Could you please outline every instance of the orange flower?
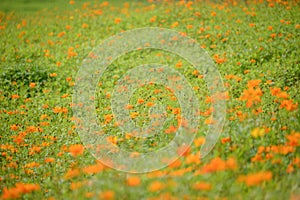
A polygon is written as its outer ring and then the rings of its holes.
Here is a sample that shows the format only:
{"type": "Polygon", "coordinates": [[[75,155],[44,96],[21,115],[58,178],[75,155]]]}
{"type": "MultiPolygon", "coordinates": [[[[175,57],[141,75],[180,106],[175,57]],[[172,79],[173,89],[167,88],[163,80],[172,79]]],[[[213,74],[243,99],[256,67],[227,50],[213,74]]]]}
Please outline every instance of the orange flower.
{"type": "Polygon", "coordinates": [[[184,176],[185,173],[190,172],[193,168],[192,167],[188,167],[188,168],[179,169],[175,171],[171,171],[169,174],[169,176],[174,177],[180,177],[184,176]]]}
{"type": "Polygon", "coordinates": [[[17,94],[14,94],[10,97],[13,99],[17,99],[21,97],[17,94]]]}
{"type": "Polygon", "coordinates": [[[300,132],[293,132],[289,135],[286,135],[286,137],[288,141],[286,143],[287,145],[294,146],[300,146],[300,132]]]}
{"type": "Polygon", "coordinates": [[[192,185],[193,189],[198,190],[206,190],[207,191],[211,189],[212,187],[213,186],[209,183],[203,182],[198,182],[192,185]]]}
{"type": "Polygon", "coordinates": [[[33,162],[29,163],[25,165],[24,164],[24,168],[33,168],[41,166],[40,165],[40,164],[36,162],[33,162]]]}
{"type": "Polygon", "coordinates": [[[257,103],[261,102],[261,100],[260,98],[263,94],[261,89],[259,88],[255,88],[253,87],[257,87],[260,82],[260,80],[253,80],[248,82],[248,89],[244,91],[241,97],[239,98],[242,100],[246,100],[246,107],[250,108],[253,104],[253,103],[257,104],[257,103]]]}
{"type": "Polygon", "coordinates": [[[15,124],[14,124],[10,126],[10,129],[15,131],[18,130],[19,127],[15,124]]]}
{"type": "Polygon", "coordinates": [[[195,11],[194,16],[200,17],[201,15],[201,13],[200,12],[196,12],[195,11]]]}
{"type": "Polygon", "coordinates": [[[276,96],[281,92],[281,88],[279,88],[273,87],[275,88],[270,88],[271,94],[272,96],[276,96]]]}
{"type": "Polygon", "coordinates": [[[106,124],[110,123],[113,118],[113,115],[112,114],[108,114],[104,116],[105,118],[105,124],[106,124]]]}
{"type": "Polygon", "coordinates": [[[284,108],[289,111],[293,111],[298,109],[298,103],[295,103],[294,105],[293,100],[283,100],[281,103],[280,108],[284,108]]]}
{"type": "Polygon", "coordinates": [[[68,50],[68,55],[69,59],[71,57],[75,57],[78,55],[76,54],[78,53],[74,52],[74,48],[73,47],[69,47],[68,50]]]}
{"type": "Polygon", "coordinates": [[[172,114],[175,114],[176,115],[181,113],[181,109],[179,108],[172,108],[172,114]]]}
{"type": "Polygon", "coordinates": [[[95,10],[92,12],[96,15],[101,15],[103,13],[102,10],[95,10]]]}
{"type": "Polygon", "coordinates": [[[102,200],[113,200],[115,195],[114,191],[109,190],[107,191],[101,192],[99,195],[99,199],[102,200]]]}
{"type": "Polygon", "coordinates": [[[138,112],[132,112],[131,114],[130,112],[130,117],[133,119],[137,117],[139,114],[138,112]]]}
{"type": "Polygon", "coordinates": [[[56,73],[52,73],[48,75],[51,77],[56,77],[58,75],[56,73]]]}
{"type": "Polygon", "coordinates": [[[181,166],[182,164],[181,160],[179,159],[175,160],[175,161],[170,163],[168,166],[170,168],[177,168],[181,166]]]}
{"type": "Polygon", "coordinates": [[[286,155],[290,153],[293,153],[295,151],[295,147],[294,146],[278,145],[276,146],[271,146],[270,149],[272,152],[279,154],[286,155]]]}
{"type": "Polygon", "coordinates": [[[144,99],[140,98],[137,100],[138,104],[140,104],[144,103],[144,99]]]}
{"type": "Polygon", "coordinates": [[[64,114],[68,113],[68,109],[63,107],[55,107],[52,109],[55,114],[62,113],[66,113],[64,114]]]}
{"type": "Polygon", "coordinates": [[[15,184],[15,187],[9,188],[3,188],[3,192],[1,198],[5,199],[9,199],[20,198],[22,194],[24,194],[32,192],[40,189],[40,186],[36,184],[28,184],[19,182],[15,184]]]}
{"type": "Polygon", "coordinates": [[[166,185],[159,181],[155,181],[153,182],[149,185],[148,190],[151,192],[156,192],[162,190],[165,186],[166,185]]]}
{"type": "Polygon", "coordinates": [[[194,143],[196,147],[198,147],[205,143],[205,138],[204,137],[201,137],[194,139],[194,143]]]}
{"type": "Polygon", "coordinates": [[[224,144],[231,141],[231,138],[229,137],[225,137],[227,138],[222,138],[221,140],[222,144],[224,144]]]}
{"type": "Polygon", "coordinates": [[[80,189],[78,188],[82,187],[82,182],[72,182],[70,186],[70,189],[73,190],[80,189]]]}
{"type": "Polygon", "coordinates": [[[11,137],[15,139],[12,141],[19,145],[20,144],[25,142],[24,137],[25,136],[19,135],[17,136],[13,136],[11,137]]]}
{"type": "Polygon", "coordinates": [[[70,25],[66,25],[66,29],[69,30],[72,28],[70,25]]]}
{"type": "Polygon", "coordinates": [[[36,85],[36,83],[31,82],[29,85],[30,88],[34,88],[36,85]]]}
{"type": "Polygon", "coordinates": [[[162,171],[156,170],[158,171],[153,171],[148,173],[147,176],[148,178],[152,178],[161,177],[165,176],[167,172],[166,171],[162,171]]]}
{"type": "Polygon", "coordinates": [[[78,169],[69,169],[65,175],[64,176],[65,179],[71,179],[72,178],[80,175],[80,170],[78,169]]]}
{"type": "Polygon", "coordinates": [[[198,154],[191,154],[186,157],[186,162],[184,163],[188,164],[193,163],[199,164],[201,162],[200,159],[200,155],[198,154]]]}
{"type": "Polygon", "coordinates": [[[288,93],[284,92],[281,92],[276,95],[278,98],[286,99],[290,97],[289,96],[288,93]]]}
{"type": "Polygon", "coordinates": [[[211,124],[215,124],[216,122],[216,121],[212,119],[212,117],[210,117],[209,119],[208,117],[205,121],[205,124],[209,124],[207,125],[211,124]]]}
{"type": "Polygon", "coordinates": [[[211,16],[216,16],[218,14],[215,12],[211,12],[211,16]]]}
{"type": "Polygon", "coordinates": [[[38,130],[38,128],[34,126],[30,126],[26,127],[26,132],[31,133],[39,131],[38,130]]]}
{"type": "Polygon", "coordinates": [[[61,32],[56,36],[58,37],[62,37],[67,33],[64,31],[62,32],[61,32]]]}
{"type": "Polygon", "coordinates": [[[125,109],[129,110],[133,108],[133,107],[134,106],[129,104],[125,106],[125,109]]]}
{"type": "Polygon", "coordinates": [[[88,24],[84,23],[82,24],[82,28],[88,28],[90,26],[88,24]]]}
{"type": "Polygon", "coordinates": [[[100,163],[94,164],[96,165],[91,165],[84,168],[83,167],[83,172],[86,174],[96,174],[104,170],[105,166],[104,168],[104,165],[99,162],[100,163]]]}
{"type": "Polygon", "coordinates": [[[154,102],[147,102],[147,106],[150,107],[154,106],[154,102]]]}
{"type": "Polygon", "coordinates": [[[224,56],[223,58],[219,57],[219,55],[215,54],[214,57],[216,63],[219,64],[223,63],[227,60],[224,56]]]}
{"type": "Polygon", "coordinates": [[[269,36],[273,39],[278,35],[275,33],[273,33],[269,36]]]}
{"type": "Polygon", "coordinates": [[[84,146],[80,144],[73,144],[75,145],[71,145],[69,148],[69,153],[70,151],[71,155],[75,157],[76,156],[82,155],[84,151],[84,146]]]}
{"type": "Polygon", "coordinates": [[[18,187],[21,191],[21,192],[25,194],[25,193],[29,193],[33,191],[41,189],[40,188],[40,186],[36,184],[30,184],[20,183],[16,183],[16,187],[18,187]]]}
{"type": "Polygon", "coordinates": [[[150,18],[150,22],[155,22],[157,17],[155,16],[154,16],[150,18]]]}
{"type": "Polygon", "coordinates": [[[206,173],[209,173],[217,171],[229,170],[233,170],[237,169],[238,166],[235,159],[234,158],[230,158],[226,161],[221,159],[222,158],[217,157],[213,159],[212,159],[209,163],[203,166],[200,170],[195,172],[195,175],[206,173]]]}
{"type": "Polygon", "coordinates": [[[294,169],[293,165],[289,164],[287,167],[286,172],[289,173],[293,172],[294,170],[294,169]]]}
{"type": "Polygon", "coordinates": [[[179,156],[187,156],[189,153],[190,155],[191,149],[189,145],[182,144],[184,145],[181,145],[179,148],[178,146],[177,153],[179,156]]]}
{"type": "Polygon", "coordinates": [[[132,186],[137,186],[141,184],[141,182],[140,178],[136,176],[131,176],[133,177],[128,177],[127,180],[127,185],[132,186]]]}
{"type": "Polygon", "coordinates": [[[171,126],[169,128],[165,130],[165,133],[168,134],[172,133],[176,133],[176,132],[178,128],[179,127],[171,126]]]}
{"type": "Polygon", "coordinates": [[[254,88],[258,86],[261,82],[261,80],[259,79],[255,79],[257,80],[252,80],[248,81],[248,85],[247,83],[248,88],[254,88]]]}
{"type": "Polygon", "coordinates": [[[193,28],[193,25],[188,25],[186,26],[188,30],[189,29],[193,28]]]}
{"type": "Polygon", "coordinates": [[[37,153],[41,152],[41,147],[37,146],[34,146],[30,148],[30,150],[29,155],[33,155],[37,153]]]}
{"type": "Polygon", "coordinates": [[[62,98],[66,98],[70,95],[69,94],[65,94],[60,97],[62,98]]]}
{"type": "Polygon", "coordinates": [[[268,171],[261,171],[263,172],[254,173],[246,175],[243,175],[239,176],[238,181],[241,182],[245,182],[247,186],[251,186],[258,185],[262,182],[266,181],[270,181],[272,178],[272,172],[268,171]]]}
{"type": "Polygon", "coordinates": [[[171,28],[174,28],[178,26],[179,24],[177,21],[175,22],[171,25],[171,28]]]}
{"type": "Polygon", "coordinates": [[[175,68],[181,68],[183,64],[182,63],[180,60],[179,62],[177,62],[175,66],[177,67],[175,68]]]}
{"type": "Polygon", "coordinates": [[[51,163],[55,161],[55,159],[53,158],[47,158],[43,161],[46,163],[51,163]]]}
{"type": "Polygon", "coordinates": [[[115,18],[115,23],[118,24],[121,22],[121,18],[115,18]]]}

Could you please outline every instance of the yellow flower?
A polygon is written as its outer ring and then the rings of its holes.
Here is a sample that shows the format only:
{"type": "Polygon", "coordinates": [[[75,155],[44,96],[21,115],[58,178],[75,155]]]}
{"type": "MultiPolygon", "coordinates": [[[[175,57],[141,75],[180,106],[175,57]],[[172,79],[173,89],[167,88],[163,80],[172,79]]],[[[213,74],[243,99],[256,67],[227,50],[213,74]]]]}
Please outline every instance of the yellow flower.
{"type": "Polygon", "coordinates": [[[265,130],[262,128],[256,128],[251,131],[251,136],[255,138],[263,136],[265,134],[265,130]]]}

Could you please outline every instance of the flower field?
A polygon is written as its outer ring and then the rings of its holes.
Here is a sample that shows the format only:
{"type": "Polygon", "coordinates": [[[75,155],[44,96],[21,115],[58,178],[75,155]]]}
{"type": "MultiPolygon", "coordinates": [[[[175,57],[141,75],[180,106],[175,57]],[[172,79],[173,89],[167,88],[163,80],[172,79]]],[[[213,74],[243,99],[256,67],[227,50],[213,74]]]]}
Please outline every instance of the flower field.
{"type": "MultiPolygon", "coordinates": [[[[0,199],[98,199],[102,200],[117,199],[127,200],[144,199],[148,200],[161,199],[243,199],[285,199],[300,200],[300,114],[299,110],[300,96],[300,2],[279,0],[211,1],[198,0],[192,1],[154,0],[143,1],[57,0],[53,1],[17,0],[13,2],[2,0],[0,4],[0,146],[0,199]],[[129,173],[114,169],[113,164],[108,166],[93,155],[78,133],[78,119],[74,114],[74,108],[81,107],[74,102],[74,93],[79,76],[78,71],[85,68],[84,59],[97,59],[96,48],[109,37],[134,29],[146,27],[158,27],[177,31],[183,37],[191,37],[208,53],[222,79],[226,104],[226,116],[223,128],[214,147],[207,156],[201,158],[200,149],[207,141],[209,128],[215,123],[212,117],[214,100],[206,84],[205,73],[199,71],[186,59],[161,49],[141,48],[116,57],[98,81],[92,98],[97,115],[97,123],[103,128],[99,136],[115,147],[131,152],[130,159],[148,152],[155,152],[167,146],[175,137],[181,126],[186,123],[183,117],[184,108],[172,89],[156,83],[142,84],[132,94],[124,108],[131,122],[140,128],[153,121],[149,114],[163,106],[167,120],[155,134],[145,138],[130,131],[120,132],[120,125],[112,104],[119,81],[124,79],[138,66],[146,67],[149,62],[171,67],[171,71],[181,75],[166,74],[166,79],[176,82],[181,76],[186,78],[198,101],[199,110],[196,114],[198,128],[190,145],[179,145],[175,153],[179,158],[165,166],[146,173],[129,173]]],[[[178,91],[185,93],[185,87],[178,85],[178,91]]],[[[162,67],[155,69],[159,73],[163,71],[162,67]]]]}

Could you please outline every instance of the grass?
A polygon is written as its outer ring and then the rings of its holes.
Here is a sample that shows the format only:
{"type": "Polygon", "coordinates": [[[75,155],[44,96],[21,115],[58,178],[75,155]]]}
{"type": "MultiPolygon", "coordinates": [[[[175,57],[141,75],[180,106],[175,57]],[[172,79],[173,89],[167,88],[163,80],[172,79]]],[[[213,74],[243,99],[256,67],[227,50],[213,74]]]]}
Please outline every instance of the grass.
{"type": "Polygon", "coordinates": [[[107,3],[100,1],[63,1],[17,1],[13,3],[5,0],[0,2],[0,86],[0,116],[1,124],[0,167],[0,199],[18,198],[23,199],[184,199],[300,199],[299,179],[300,175],[300,120],[299,107],[300,67],[299,59],[300,9],[298,1],[281,2],[275,1],[251,2],[220,2],[208,1],[151,3],[147,1],[115,1],[107,3]],[[180,56],[157,49],[146,49],[128,53],[117,58],[102,75],[95,89],[95,105],[98,123],[103,127],[102,137],[124,150],[132,152],[154,152],[166,146],[174,137],[182,111],[178,99],[171,91],[161,84],[144,85],[133,92],[127,106],[129,117],[135,125],[141,127],[151,121],[150,114],[157,105],[164,105],[165,116],[168,120],[156,134],[145,139],[136,137],[130,131],[121,133],[111,102],[118,81],[131,70],[138,66],[150,63],[157,63],[168,66],[187,79],[199,102],[199,129],[190,148],[184,150],[180,147],[176,151],[181,157],[173,163],[164,168],[148,173],[125,173],[112,169],[95,159],[87,146],[83,145],[73,116],[72,101],[77,73],[82,66],[84,59],[104,40],[123,31],[143,27],[159,27],[172,29],[186,34],[197,41],[208,53],[221,75],[227,92],[226,104],[227,108],[226,121],[219,139],[212,151],[205,157],[200,159],[199,151],[205,142],[205,137],[209,129],[212,102],[202,72],[197,71],[190,63],[180,56]]]}

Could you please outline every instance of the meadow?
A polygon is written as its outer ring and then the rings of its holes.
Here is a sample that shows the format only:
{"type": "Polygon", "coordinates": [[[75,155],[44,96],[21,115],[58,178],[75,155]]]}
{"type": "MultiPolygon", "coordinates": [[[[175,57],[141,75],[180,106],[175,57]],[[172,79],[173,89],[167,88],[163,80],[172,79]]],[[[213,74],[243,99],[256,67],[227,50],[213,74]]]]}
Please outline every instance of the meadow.
{"type": "MultiPolygon", "coordinates": [[[[300,96],[300,6],[299,1],[264,0],[242,1],[237,0],[215,1],[197,0],[193,1],[153,0],[143,1],[57,0],[53,1],[21,0],[12,1],[2,0],[0,4],[0,165],[0,199],[99,199],[103,200],[116,199],[171,199],[225,199],[285,199],[300,200],[300,114],[299,110],[300,96]],[[97,81],[93,99],[97,116],[97,123],[103,127],[100,136],[116,147],[129,151],[133,157],[146,152],[155,152],[169,144],[175,137],[181,123],[184,111],[173,90],[160,84],[144,84],[133,92],[124,110],[129,114],[128,118],[139,128],[152,121],[148,114],[163,104],[168,120],[157,133],[145,139],[130,132],[120,134],[118,121],[111,105],[116,86],[125,75],[137,66],[155,63],[167,66],[187,79],[198,100],[199,111],[197,118],[199,127],[190,146],[180,147],[175,152],[180,157],[166,166],[146,173],[130,173],[119,171],[95,158],[78,133],[79,127],[73,112],[76,105],[73,98],[79,71],[84,68],[84,59],[97,57],[92,53],[108,38],[135,28],[156,27],[174,30],[197,41],[214,63],[223,81],[226,109],[225,123],[216,144],[206,157],[200,158],[200,149],[205,144],[209,127],[213,125],[212,115],[214,102],[205,81],[205,75],[184,58],[161,49],[139,49],[117,57],[97,81]]],[[[172,74],[172,79],[178,78],[172,74]]]]}

